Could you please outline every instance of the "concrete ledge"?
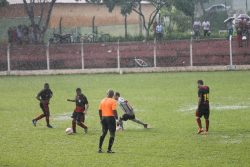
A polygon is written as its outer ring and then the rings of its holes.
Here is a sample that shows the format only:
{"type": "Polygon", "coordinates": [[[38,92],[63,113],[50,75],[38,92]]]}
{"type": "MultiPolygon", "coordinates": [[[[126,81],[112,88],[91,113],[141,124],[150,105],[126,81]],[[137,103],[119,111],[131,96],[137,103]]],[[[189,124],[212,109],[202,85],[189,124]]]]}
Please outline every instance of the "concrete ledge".
{"type": "Polygon", "coordinates": [[[96,74],[115,73],[119,74],[128,73],[146,73],[167,72],[198,72],[219,71],[230,71],[234,70],[238,71],[243,70],[250,70],[250,65],[239,65],[237,66],[233,66],[233,68],[230,66],[209,66],[181,67],[159,67],[153,68],[155,67],[143,68],[121,68],[120,70],[116,68],[98,69],[87,69],[81,70],[83,69],[65,70],[42,70],[22,71],[6,71],[0,72],[0,76],[15,76],[44,75],[53,75],[74,74],[96,74]]]}

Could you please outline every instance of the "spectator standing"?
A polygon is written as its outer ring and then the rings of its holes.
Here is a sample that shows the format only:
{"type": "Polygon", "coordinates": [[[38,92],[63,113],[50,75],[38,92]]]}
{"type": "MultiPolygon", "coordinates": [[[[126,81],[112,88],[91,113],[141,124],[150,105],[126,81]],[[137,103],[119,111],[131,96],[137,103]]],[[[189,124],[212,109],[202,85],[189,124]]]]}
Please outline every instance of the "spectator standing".
{"type": "Polygon", "coordinates": [[[163,36],[163,27],[161,23],[159,23],[156,27],[156,36],[157,40],[161,40],[163,36]]]}
{"type": "Polygon", "coordinates": [[[230,21],[228,21],[226,25],[227,29],[227,39],[229,39],[231,35],[232,37],[233,33],[233,23],[231,19],[230,21]]]}
{"type": "Polygon", "coordinates": [[[23,36],[22,31],[22,27],[23,26],[19,25],[16,30],[17,36],[17,40],[18,44],[22,44],[22,34],[23,36]]]}
{"type": "Polygon", "coordinates": [[[194,37],[195,39],[199,39],[200,35],[201,23],[198,19],[196,19],[193,24],[194,37]]]}
{"type": "Polygon", "coordinates": [[[205,22],[204,20],[202,24],[204,35],[204,37],[209,37],[211,32],[210,31],[210,23],[206,18],[205,22]]]}
{"type": "Polygon", "coordinates": [[[13,36],[12,31],[13,31],[11,27],[9,27],[8,32],[8,42],[11,43],[13,42],[13,36]]]}

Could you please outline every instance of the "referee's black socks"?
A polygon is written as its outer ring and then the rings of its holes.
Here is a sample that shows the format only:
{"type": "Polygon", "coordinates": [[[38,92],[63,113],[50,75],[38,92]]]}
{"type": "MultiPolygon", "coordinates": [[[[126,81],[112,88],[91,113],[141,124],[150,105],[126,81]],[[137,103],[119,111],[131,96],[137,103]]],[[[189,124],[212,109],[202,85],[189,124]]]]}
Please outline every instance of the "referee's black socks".
{"type": "Polygon", "coordinates": [[[111,151],[112,146],[114,142],[114,137],[110,137],[109,142],[108,150],[111,151]]]}

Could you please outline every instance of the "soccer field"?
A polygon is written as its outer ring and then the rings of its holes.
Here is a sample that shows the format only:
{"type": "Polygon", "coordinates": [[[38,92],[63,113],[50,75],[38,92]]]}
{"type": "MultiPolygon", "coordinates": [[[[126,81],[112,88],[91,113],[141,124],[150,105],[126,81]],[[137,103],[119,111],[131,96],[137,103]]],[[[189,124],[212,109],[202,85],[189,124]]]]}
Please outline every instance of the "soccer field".
{"type": "MultiPolygon", "coordinates": [[[[250,71],[243,71],[239,72],[211,72],[130,74],[120,75],[116,74],[76,75],[0,77],[0,90],[1,95],[0,106],[0,166],[9,167],[76,167],[80,166],[87,167],[91,166],[95,167],[116,166],[122,167],[135,166],[141,167],[178,166],[233,166],[250,166],[250,87],[250,71]],[[145,129],[131,121],[124,122],[125,131],[117,133],[113,149],[115,154],[97,154],[99,137],[101,133],[101,127],[99,122],[98,107],[100,100],[105,97],[108,88],[119,91],[135,108],[137,118],[151,125],[151,129],[145,129]],[[194,112],[197,105],[197,86],[195,82],[199,79],[203,79],[210,88],[210,101],[211,105],[210,124],[210,131],[208,135],[197,135],[197,126],[195,121],[194,112]],[[76,87],[81,87],[84,93],[88,98],[90,106],[86,120],[89,130],[89,134],[84,134],[78,126],[76,135],[65,135],[65,129],[71,126],[71,114],[74,108],[74,103],[67,102],[66,98],[74,98],[76,87]],[[46,128],[45,119],[38,121],[36,128],[32,125],[31,120],[41,113],[38,102],[35,98],[37,93],[41,90],[45,82],[49,83],[54,95],[50,103],[52,129],[46,128]]],[[[106,151],[109,133],[102,148],[106,151]]],[[[121,110],[117,111],[121,116],[121,110]]],[[[201,120],[204,126],[204,119],[201,120]]]]}

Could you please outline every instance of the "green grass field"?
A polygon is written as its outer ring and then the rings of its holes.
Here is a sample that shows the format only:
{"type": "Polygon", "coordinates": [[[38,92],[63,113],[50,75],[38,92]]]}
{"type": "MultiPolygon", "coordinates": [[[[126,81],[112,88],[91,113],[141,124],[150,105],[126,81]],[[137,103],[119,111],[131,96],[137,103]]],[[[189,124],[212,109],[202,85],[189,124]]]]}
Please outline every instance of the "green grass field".
{"type": "MultiPolygon", "coordinates": [[[[0,167],[59,167],[118,166],[122,167],[133,166],[143,167],[174,166],[203,166],[233,166],[250,166],[250,117],[249,113],[250,107],[250,71],[242,72],[163,73],[143,74],[130,74],[118,75],[114,74],[98,75],[68,75],[46,76],[0,77],[0,88],[1,92],[0,109],[0,167]],[[97,154],[99,136],[101,132],[98,114],[98,104],[105,95],[108,88],[121,91],[122,96],[126,97],[135,108],[137,117],[151,125],[151,129],[145,129],[131,121],[125,122],[125,131],[117,133],[113,149],[116,153],[111,155],[106,153],[97,154]],[[197,102],[197,86],[195,82],[199,79],[203,79],[210,88],[211,113],[210,117],[211,127],[208,135],[196,135],[197,127],[195,122],[194,113],[197,102]],[[89,133],[84,135],[79,127],[77,135],[65,135],[65,129],[71,126],[70,116],[75,104],[66,102],[66,98],[74,98],[76,87],[81,87],[88,98],[90,107],[85,123],[89,126],[89,133]],[[54,94],[50,104],[51,114],[51,123],[55,129],[48,129],[45,125],[45,119],[38,122],[37,127],[33,127],[31,120],[41,112],[35,97],[37,93],[43,86],[44,82],[49,82],[54,94]]],[[[104,147],[106,151],[108,138],[105,139],[104,147]]]]}

